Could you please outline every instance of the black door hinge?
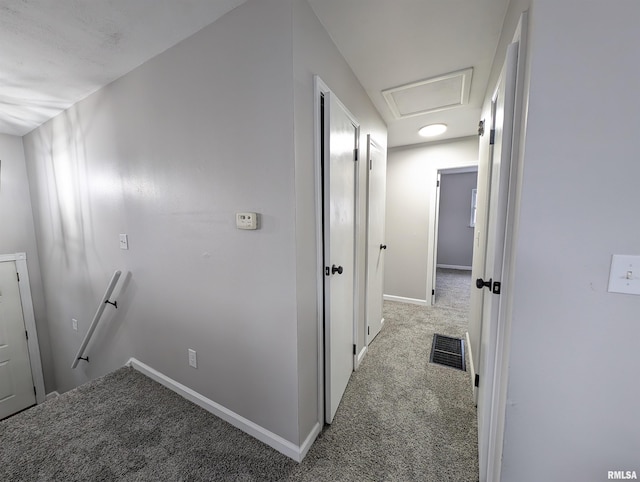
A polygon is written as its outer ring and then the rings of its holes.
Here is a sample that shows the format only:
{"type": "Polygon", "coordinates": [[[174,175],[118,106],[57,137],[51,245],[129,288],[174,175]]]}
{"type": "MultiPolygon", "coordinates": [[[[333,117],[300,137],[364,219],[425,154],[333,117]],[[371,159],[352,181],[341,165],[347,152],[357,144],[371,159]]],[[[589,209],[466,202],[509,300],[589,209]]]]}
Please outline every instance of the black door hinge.
{"type": "Polygon", "coordinates": [[[354,150],[354,161],[356,161],[357,163],[359,156],[359,150],[360,149],[356,148],[354,150]]]}
{"type": "Polygon", "coordinates": [[[438,180],[436,186],[437,187],[441,186],[440,185],[440,180],[438,180]]]}
{"type": "Polygon", "coordinates": [[[369,170],[372,170],[373,168],[373,164],[372,159],[369,159],[369,170]]]}
{"type": "Polygon", "coordinates": [[[17,277],[17,281],[20,282],[20,278],[19,273],[16,273],[17,277]]]}
{"type": "Polygon", "coordinates": [[[495,294],[501,294],[501,282],[496,282],[498,281],[494,282],[493,281],[492,293],[495,294]]]}
{"type": "Polygon", "coordinates": [[[495,129],[492,129],[490,132],[490,145],[494,145],[495,141],[495,129]]]}
{"type": "Polygon", "coordinates": [[[25,335],[27,340],[29,339],[28,332],[29,331],[25,331],[25,335]]]}
{"type": "Polygon", "coordinates": [[[370,328],[368,325],[367,330],[367,335],[370,335],[370,328]]]}
{"type": "Polygon", "coordinates": [[[474,385],[475,387],[479,387],[479,384],[480,378],[479,374],[476,374],[475,376],[474,385]]]}
{"type": "Polygon", "coordinates": [[[353,355],[356,355],[356,348],[357,350],[355,343],[353,346],[353,355]]]}
{"type": "Polygon", "coordinates": [[[432,289],[432,296],[435,295],[435,289],[432,289]]]}
{"type": "Polygon", "coordinates": [[[35,395],[37,395],[36,389],[35,385],[33,388],[34,394],[35,395]]]}

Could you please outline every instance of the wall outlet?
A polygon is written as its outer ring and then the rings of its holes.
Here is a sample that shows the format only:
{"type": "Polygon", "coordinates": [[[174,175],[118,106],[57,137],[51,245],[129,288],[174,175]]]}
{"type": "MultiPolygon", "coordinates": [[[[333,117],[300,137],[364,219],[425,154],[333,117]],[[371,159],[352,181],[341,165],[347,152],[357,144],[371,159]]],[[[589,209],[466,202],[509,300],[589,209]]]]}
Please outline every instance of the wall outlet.
{"type": "Polygon", "coordinates": [[[120,234],[119,237],[120,245],[120,249],[124,250],[128,250],[129,249],[128,240],[128,235],[126,234],[120,234]]]}
{"type": "Polygon", "coordinates": [[[78,321],[76,319],[72,319],[72,328],[74,331],[78,331],[78,321]]]}
{"type": "Polygon", "coordinates": [[[242,213],[236,213],[236,227],[239,229],[250,230],[254,230],[258,229],[258,213],[252,212],[244,212],[242,213]]]}
{"type": "Polygon", "coordinates": [[[188,351],[189,365],[194,368],[197,368],[197,358],[196,351],[192,349],[188,349],[188,351]]]}

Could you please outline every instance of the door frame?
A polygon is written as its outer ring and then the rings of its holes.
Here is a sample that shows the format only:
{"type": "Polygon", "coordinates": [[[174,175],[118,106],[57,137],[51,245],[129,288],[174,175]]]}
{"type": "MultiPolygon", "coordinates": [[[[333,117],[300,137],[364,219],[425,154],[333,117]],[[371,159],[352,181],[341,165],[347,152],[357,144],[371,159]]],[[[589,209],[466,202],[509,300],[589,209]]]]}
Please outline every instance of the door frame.
{"type": "Polygon", "coordinates": [[[46,396],[41,359],[31,292],[27,264],[27,257],[25,252],[19,253],[0,255],[0,262],[15,262],[16,269],[19,279],[18,284],[25,328],[28,336],[27,342],[32,378],[36,393],[36,403],[40,404],[45,401],[46,396]]]}
{"type": "Polygon", "coordinates": [[[442,175],[452,174],[473,173],[478,173],[478,163],[470,164],[457,167],[448,167],[438,168],[436,174],[437,184],[434,195],[434,201],[430,210],[429,217],[430,221],[429,232],[430,237],[433,230],[433,241],[430,245],[429,255],[431,260],[432,271],[428,272],[426,277],[431,278],[431,294],[429,294],[429,286],[427,286],[427,300],[430,300],[430,305],[435,304],[435,297],[437,261],[437,250],[439,235],[439,215],[441,188],[440,184],[442,175]]]}
{"type": "Polygon", "coordinates": [[[431,189],[429,200],[429,219],[427,244],[428,248],[426,267],[426,291],[423,305],[428,306],[433,305],[435,285],[434,282],[436,274],[437,254],[437,225],[438,207],[439,201],[437,197],[439,193],[437,183],[441,172],[474,172],[478,170],[478,161],[471,163],[467,160],[456,163],[443,163],[435,162],[430,172],[428,182],[432,182],[433,189],[431,189]]]}
{"type": "MultiPolygon", "coordinates": [[[[518,228],[518,219],[522,182],[523,162],[526,133],[527,103],[529,94],[527,56],[528,11],[524,11],[521,16],[511,43],[517,43],[518,58],[516,64],[516,74],[511,149],[511,162],[508,186],[508,202],[506,216],[502,274],[502,289],[496,331],[495,347],[492,358],[493,378],[492,386],[488,388],[487,401],[489,405],[487,409],[489,416],[487,426],[488,438],[487,456],[485,460],[479,459],[481,480],[491,481],[500,479],[503,448],[510,348],[511,318],[513,298],[510,287],[514,279],[515,265],[515,253],[514,249],[518,228]]],[[[486,328],[482,321],[481,332],[486,328]]],[[[479,442],[484,435],[479,433],[479,442]]]]}
{"type": "MultiPolygon", "coordinates": [[[[366,225],[364,280],[365,287],[364,294],[364,346],[366,349],[373,339],[369,340],[370,312],[370,282],[369,278],[370,274],[370,266],[369,257],[372,253],[370,252],[371,236],[371,172],[372,168],[371,159],[371,148],[374,147],[382,151],[383,149],[382,145],[375,140],[371,134],[367,134],[367,145],[366,158],[362,158],[366,161],[366,192],[365,221],[366,225]]],[[[386,222],[383,222],[383,238],[382,242],[384,243],[386,222]]],[[[384,317],[381,317],[380,324],[380,332],[384,324],[384,317]]],[[[383,260],[381,276],[384,278],[384,262],[383,260]]],[[[383,304],[383,293],[380,293],[380,303],[383,304]]],[[[386,205],[386,180],[385,182],[385,207],[386,205]]],[[[382,247],[377,252],[381,256],[382,247]]],[[[385,153],[385,169],[387,160],[385,153]]],[[[362,355],[366,352],[363,348],[362,355]]]]}
{"type": "MultiPolygon", "coordinates": [[[[325,147],[322,143],[321,129],[325,130],[327,118],[322,125],[321,120],[322,108],[321,99],[326,93],[335,95],[327,85],[318,75],[314,75],[314,163],[315,185],[316,245],[316,270],[317,324],[318,386],[317,409],[319,426],[325,425],[325,353],[324,338],[325,334],[324,319],[325,312],[324,301],[325,282],[324,267],[324,234],[323,230],[324,214],[324,191],[322,155],[325,147]]],[[[357,254],[360,241],[361,222],[360,207],[360,127],[355,117],[336,97],[348,115],[357,124],[357,146],[359,158],[354,167],[355,173],[354,200],[355,204],[354,223],[354,300],[353,325],[353,344],[357,347],[358,339],[358,321],[360,309],[358,295],[360,291],[360,264],[357,254]]],[[[367,351],[366,342],[360,350],[355,350],[353,358],[353,371],[357,369],[367,351]]]]}

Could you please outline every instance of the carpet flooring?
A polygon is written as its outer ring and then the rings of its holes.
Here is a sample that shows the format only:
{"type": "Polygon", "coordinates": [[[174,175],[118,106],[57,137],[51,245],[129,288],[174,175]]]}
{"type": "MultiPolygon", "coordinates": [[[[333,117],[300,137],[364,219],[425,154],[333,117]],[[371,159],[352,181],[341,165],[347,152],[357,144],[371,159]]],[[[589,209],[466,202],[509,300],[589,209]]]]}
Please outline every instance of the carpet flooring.
{"type": "Polygon", "coordinates": [[[474,482],[478,480],[476,416],[468,373],[427,362],[434,332],[462,338],[466,329],[466,310],[460,301],[471,282],[457,273],[439,273],[435,306],[428,308],[386,301],[384,306],[385,326],[372,344],[359,370],[353,374],[333,423],[322,432],[302,463],[298,464],[130,368],[123,368],[4,421],[0,422],[0,481],[373,481],[437,481],[474,482]]]}

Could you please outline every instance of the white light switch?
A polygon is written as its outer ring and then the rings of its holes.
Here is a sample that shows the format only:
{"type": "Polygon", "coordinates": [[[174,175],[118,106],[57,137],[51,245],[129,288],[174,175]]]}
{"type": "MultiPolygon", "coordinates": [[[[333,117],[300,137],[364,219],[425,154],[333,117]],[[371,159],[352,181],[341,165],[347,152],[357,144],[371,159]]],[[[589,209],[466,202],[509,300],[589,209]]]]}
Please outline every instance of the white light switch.
{"type": "Polygon", "coordinates": [[[238,229],[251,230],[256,230],[258,222],[258,214],[253,212],[244,212],[242,213],[236,213],[236,225],[238,229]]]}
{"type": "Polygon", "coordinates": [[[120,243],[120,249],[124,250],[128,250],[129,249],[128,242],[128,235],[126,234],[121,234],[119,235],[120,243]]]}
{"type": "Polygon", "coordinates": [[[612,259],[608,290],[610,292],[640,295],[640,256],[622,255],[613,255],[612,259]]]}
{"type": "Polygon", "coordinates": [[[188,349],[188,353],[189,365],[190,366],[194,368],[197,368],[197,356],[196,351],[192,349],[188,349]]]}

